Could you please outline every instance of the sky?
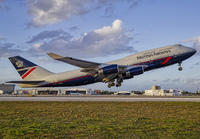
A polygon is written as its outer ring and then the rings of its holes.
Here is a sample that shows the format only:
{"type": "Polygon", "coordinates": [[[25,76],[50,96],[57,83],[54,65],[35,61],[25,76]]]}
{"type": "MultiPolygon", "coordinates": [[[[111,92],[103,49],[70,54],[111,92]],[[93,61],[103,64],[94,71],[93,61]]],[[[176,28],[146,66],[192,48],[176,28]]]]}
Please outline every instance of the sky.
{"type": "Polygon", "coordinates": [[[12,80],[22,80],[8,59],[8,57],[19,55],[55,73],[76,69],[76,67],[57,61],[51,59],[46,53],[52,52],[63,56],[67,56],[97,62],[106,62],[121,58],[142,51],[178,43],[190,47],[194,48],[198,51],[194,56],[182,62],[183,71],[178,71],[178,64],[163,68],[147,72],[142,75],[136,76],[133,79],[125,80],[121,87],[113,87],[109,90],[106,83],[98,83],[79,87],[86,88],[115,91],[119,91],[126,90],[126,91],[151,89],[152,85],[158,85],[165,89],[179,89],[194,92],[200,89],[200,19],[199,17],[200,13],[200,0],[80,0],[5,0],[0,0],[0,83],[12,80]]]}

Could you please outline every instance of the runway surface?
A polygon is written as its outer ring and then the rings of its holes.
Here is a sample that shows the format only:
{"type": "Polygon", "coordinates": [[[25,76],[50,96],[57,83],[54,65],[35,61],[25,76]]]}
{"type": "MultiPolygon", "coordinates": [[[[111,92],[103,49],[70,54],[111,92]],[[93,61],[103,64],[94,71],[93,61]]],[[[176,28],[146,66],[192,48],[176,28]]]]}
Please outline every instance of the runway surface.
{"type": "Polygon", "coordinates": [[[25,96],[8,96],[4,95],[6,96],[0,96],[0,101],[115,101],[132,102],[137,102],[139,101],[148,102],[146,101],[151,102],[200,102],[200,97],[185,97],[181,96],[169,97],[157,97],[133,96],[37,96],[33,97],[25,96]]]}

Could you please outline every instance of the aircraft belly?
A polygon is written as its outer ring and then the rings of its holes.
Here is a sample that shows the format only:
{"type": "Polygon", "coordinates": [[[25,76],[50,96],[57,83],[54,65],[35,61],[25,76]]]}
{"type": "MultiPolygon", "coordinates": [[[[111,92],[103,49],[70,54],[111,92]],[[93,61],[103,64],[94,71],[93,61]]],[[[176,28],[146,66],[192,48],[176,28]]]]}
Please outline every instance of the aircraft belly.
{"type": "Polygon", "coordinates": [[[62,83],[58,83],[58,86],[74,86],[85,85],[89,84],[94,83],[94,77],[92,76],[88,76],[86,77],[81,77],[73,80],[65,81],[62,83]]]}
{"type": "Polygon", "coordinates": [[[48,84],[40,86],[41,87],[56,87],[71,86],[77,86],[90,84],[96,82],[95,79],[95,77],[91,75],[87,75],[83,76],[77,77],[66,79],[67,80],[62,80],[48,84]]]}

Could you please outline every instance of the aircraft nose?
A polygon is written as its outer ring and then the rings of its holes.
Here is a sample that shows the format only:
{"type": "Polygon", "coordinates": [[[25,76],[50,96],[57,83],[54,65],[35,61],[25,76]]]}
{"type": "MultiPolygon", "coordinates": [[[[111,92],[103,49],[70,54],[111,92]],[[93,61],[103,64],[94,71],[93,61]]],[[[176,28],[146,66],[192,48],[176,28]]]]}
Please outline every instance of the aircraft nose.
{"type": "Polygon", "coordinates": [[[197,51],[196,49],[189,47],[183,46],[185,47],[183,47],[185,52],[184,52],[187,56],[188,58],[194,55],[197,51]]]}
{"type": "Polygon", "coordinates": [[[196,49],[192,48],[190,48],[190,52],[193,54],[194,54],[198,51],[196,49]]]}

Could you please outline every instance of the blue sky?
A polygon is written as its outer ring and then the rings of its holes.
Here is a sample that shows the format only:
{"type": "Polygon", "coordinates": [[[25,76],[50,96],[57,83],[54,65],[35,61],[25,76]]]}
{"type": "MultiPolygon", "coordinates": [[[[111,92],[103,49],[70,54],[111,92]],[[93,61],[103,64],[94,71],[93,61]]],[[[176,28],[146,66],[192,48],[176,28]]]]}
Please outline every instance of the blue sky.
{"type": "MultiPolygon", "coordinates": [[[[20,77],[9,62],[8,57],[18,55],[26,58],[37,64],[54,72],[59,72],[76,69],[76,67],[53,60],[46,55],[47,52],[53,52],[65,56],[70,56],[96,62],[105,62],[121,58],[134,53],[163,46],[180,43],[186,46],[192,47],[198,50],[197,54],[182,63],[183,71],[178,72],[178,65],[176,65],[148,72],[129,80],[124,81],[121,88],[112,87],[111,91],[126,90],[141,90],[150,89],[152,85],[161,85],[162,88],[167,89],[173,88],[195,92],[200,84],[200,62],[199,58],[200,42],[200,18],[199,20],[200,10],[199,8],[200,0],[109,0],[56,0],[0,0],[0,78],[0,82],[12,80],[20,80],[20,77]]],[[[107,90],[107,84],[102,83],[98,83],[82,87],[96,89],[107,90]]]]}

